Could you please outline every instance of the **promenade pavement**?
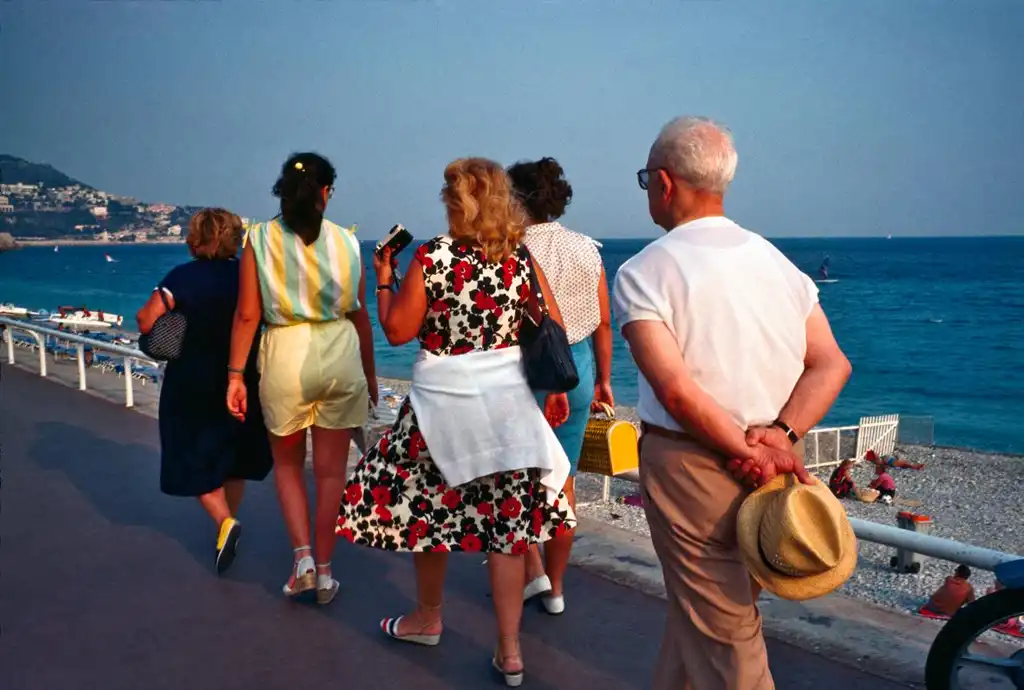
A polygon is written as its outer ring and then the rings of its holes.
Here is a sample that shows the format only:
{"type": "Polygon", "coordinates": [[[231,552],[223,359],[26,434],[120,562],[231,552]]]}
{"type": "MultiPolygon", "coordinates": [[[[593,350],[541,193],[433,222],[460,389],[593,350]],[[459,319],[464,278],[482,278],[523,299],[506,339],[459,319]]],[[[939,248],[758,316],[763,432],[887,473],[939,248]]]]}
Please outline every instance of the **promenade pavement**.
{"type": "MultiPolygon", "coordinates": [[[[449,570],[445,633],[440,647],[429,649],[389,641],[377,628],[379,617],[403,613],[415,601],[411,558],[339,544],[333,563],[343,591],[328,608],[286,600],[279,591],[292,560],[271,481],[252,487],[240,512],[245,528],[238,559],[227,575],[219,578],[212,571],[214,527],[192,500],[167,498],[158,491],[158,433],[155,419],[4,364],[0,370],[0,447],[2,451],[2,547],[0,551],[0,687],[6,690],[235,689],[355,688],[470,689],[501,687],[488,666],[495,634],[483,554],[453,556],[449,570]]],[[[555,690],[648,688],[664,620],[664,602],[572,567],[567,578],[567,613],[553,618],[530,606],[524,616],[522,642],[528,675],[524,687],[555,690]]],[[[777,688],[890,689],[900,685],[772,639],[768,643],[777,688]]]]}

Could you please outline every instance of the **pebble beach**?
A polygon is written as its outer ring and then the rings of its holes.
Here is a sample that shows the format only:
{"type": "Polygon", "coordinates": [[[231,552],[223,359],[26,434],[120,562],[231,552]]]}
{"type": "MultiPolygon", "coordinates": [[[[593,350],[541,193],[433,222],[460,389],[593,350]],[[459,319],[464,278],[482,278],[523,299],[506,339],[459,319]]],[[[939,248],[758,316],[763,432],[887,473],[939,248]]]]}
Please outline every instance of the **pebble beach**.
{"type": "MultiPolygon", "coordinates": [[[[850,516],[878,523],[895,525],[897,512],[907,510],[932,517],[931,535],[1014,554],[1024,554],[1024,517],[1020,487],[1024,479],[1024,458],[949,448],[909,446],[896,448],[899,457],[927,464],[924,470],[892,469],[899,497],[921,502],[920,506],[869,504],[844,499],[843,504],[850,516]]],[[[916,611],[952,571],[956,565],[926,558],[920,574],[899,574],[888,566],[895,549],[861,540],[857,570],[842,590],[845,594],[891,608],[911,612],[916,611]]],[[[649,534],[642,508],[622,502],[637,500],[637,485],[625,480],[612,479],[611,501],[602,501],[602,477],[580,474],[577,484],[578,514],[642,534],[649,534]]],[[[970,580],[979,595],[993,585],[992,573],[975,571],[970,580]]],[[[852,471],[856,482],[865,485],[871,480],[872,466],[861,464],[852,471]]],[[[826,482],[830,469],[818,475],[826,482]]]]}

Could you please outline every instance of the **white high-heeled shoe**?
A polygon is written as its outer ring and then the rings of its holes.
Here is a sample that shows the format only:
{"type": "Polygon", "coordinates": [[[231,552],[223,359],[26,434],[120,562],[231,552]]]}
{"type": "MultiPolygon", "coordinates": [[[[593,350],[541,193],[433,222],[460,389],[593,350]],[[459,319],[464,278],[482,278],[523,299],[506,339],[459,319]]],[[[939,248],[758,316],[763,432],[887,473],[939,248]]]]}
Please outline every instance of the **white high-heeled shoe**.
{"type": "Polygon", "coordinates": [[[325,574],[318,571],[325,569],[329,569],[331,564],[329,562],[325,564],[317,564],[317,604],[324,605],[331,603],[337,594],[340,588],[340,583],[329,573],[325,574]]]}
{"type": "MultiPolygon", "coordinates": [[[[500,657],[499,650],[496,648],[492,660],[492,667],[503,677],[506,687],[520,687],[524,679],[524,668],[521,666],[518,670],[510,671],[506,671],[506,664],[507,658],[500,657]]],[[[513,658],[519,658],[522,662],[521,651],[511,657],[513,658]]],[[[517,638],[517,650],[519,647],[517,638]]]]}
{"type": "Polygon", "coordinates": [[[524,588],[523,598],[524,602],[536,596],[545,594],[551,591],[552,587],[550,580],[547,575],[541,575],[528,583],[524,588]]]}
{"type": "MultiPolygon", "coordinates": [[[[317,580],[315,563],[312,557],[308,554],[295,561],[293,568],[294,586],[286,582],[282,589],[286,596],[292,597],[317,588],[317,580]]],[[[297,554],[304,551],[308,552],[312,549],[308,546],[303,546],[293,550],[297,554]]]]}

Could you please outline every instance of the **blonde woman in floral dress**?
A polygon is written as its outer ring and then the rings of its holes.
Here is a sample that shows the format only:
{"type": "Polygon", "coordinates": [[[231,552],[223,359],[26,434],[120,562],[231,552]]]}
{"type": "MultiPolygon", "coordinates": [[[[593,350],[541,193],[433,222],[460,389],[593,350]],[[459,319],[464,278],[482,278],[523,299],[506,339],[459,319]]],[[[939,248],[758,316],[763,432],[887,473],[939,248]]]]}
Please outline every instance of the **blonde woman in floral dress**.
{"type": "MultiPolygon", "coordinates": [[[[419,247],[398,294],[392,291],[392,261],[388,253],[376,258],[379,321],[390,344],[398,346],[418,338],[421,345],[409,398],[402,404],[396,423],[363,458],[347,486],[339,520],[338,533],[354,543],[384,550],[415,553],[418,601],[414,612],[381,621],[382,630],[393,639],[425,645],[438,645],[442,631],[442,595],[448,552],[487,552],[499,640],[492,663],[510,687],[522,683],[523,667],[518,638],[523,603],[524,557],[530,546],[572,530],[576,519],[562,490],[570,465],[551,428],[568,418],[568,400],[564,394],[549,395],[541,411],[523,376],[519,350],[519,328],[527,314],[537,315],[538,304],[530,289],[530,257],[521,244],[526,223],[502,166],[484,159],[460,159],[447,166],[442,197],[447,209],[450,232],[419,247]]],[[[562,323],[542,272],[533,267],[552,318],[562,323]]]]}

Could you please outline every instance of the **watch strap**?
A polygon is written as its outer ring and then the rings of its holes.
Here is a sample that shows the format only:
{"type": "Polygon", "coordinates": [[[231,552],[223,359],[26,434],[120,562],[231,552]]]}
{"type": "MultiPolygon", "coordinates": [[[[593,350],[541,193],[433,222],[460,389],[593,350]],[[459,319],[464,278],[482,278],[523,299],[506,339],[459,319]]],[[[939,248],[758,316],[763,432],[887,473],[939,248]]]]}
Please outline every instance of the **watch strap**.
{"type": "Polygon", "coordinates": [[[771,425],[784,431],[791,442],[795,444],[799,441],[799,437],[791,427],[780,419],[776,419],[771,425]]]}

